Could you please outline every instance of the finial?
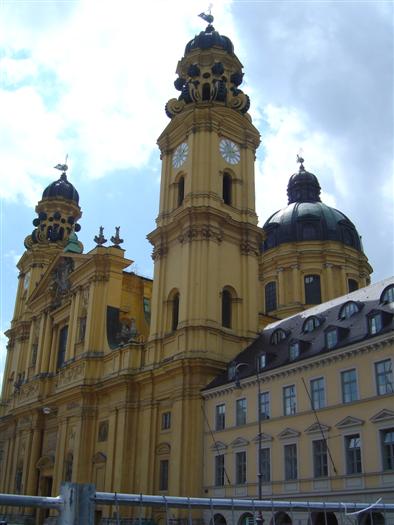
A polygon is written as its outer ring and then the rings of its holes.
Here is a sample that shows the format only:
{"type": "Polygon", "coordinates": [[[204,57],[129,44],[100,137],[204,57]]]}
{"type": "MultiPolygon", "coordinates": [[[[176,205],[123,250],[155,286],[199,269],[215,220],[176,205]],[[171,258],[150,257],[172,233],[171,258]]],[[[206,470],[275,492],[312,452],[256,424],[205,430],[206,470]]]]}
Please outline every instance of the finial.
{"type": "Polygon", "coordinates": [[[63,172],[64,175],[67,170],[68,170],[67,159],[68,161],[68,154],[66,154],[65,161],[65,163],[63,164],[57,164],[54,168],[59,170],[63,172]]]}
{"type": "Polygon", "coordinates": [[[305,159],[301,156],[302,152],[300,149],[300,154],[297,154],[297,161],[300,165],[299,171],[305,171],[304,164],[303,166],[304,160],[305,159]]]}
{"type": "Polygon", "coordinates": [[[211,13],[212,3],[210,3],[208,9],[208,14],[207,14],[204,12],[200,13],[198,16],[200,17],[210,25],[213,23],[214,19],[214,18],[211,13]]]}
{"type": "Polygon", "coordinates": [[[113,247],[120,248],[120,246],[118,246],[124,242],[124,240],[120,238],[119,234],[120,228],[120,226],[116,227],[115,228],[115,236],[112,236],[111,239],[112,244],[113,242],[113,247]]]}
{"type": "Polygon", "coordinates": [[[99,235],[94,237],[94,242],[99,246],[103,246],[107,241],[107,240],[104,236],[103,232],[105,227],[101,226],[99,228],[99,235]]]}

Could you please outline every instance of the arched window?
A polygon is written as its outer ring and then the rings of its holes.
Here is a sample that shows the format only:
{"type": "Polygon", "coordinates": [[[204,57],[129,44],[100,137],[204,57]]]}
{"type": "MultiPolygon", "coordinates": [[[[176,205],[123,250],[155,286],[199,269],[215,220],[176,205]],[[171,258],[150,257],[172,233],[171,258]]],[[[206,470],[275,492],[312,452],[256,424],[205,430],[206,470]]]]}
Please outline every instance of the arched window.
{"type": "Polygon", "coordinates": [[[318,275],[307,275],[304,277],[305,297],[305,304],[321,304],[321,297],[320,276],[318,275]]]}
{"type": "Polygon", "coordinates": [[[232,296],[230,291],[226,289],[222,289],[222,326],[227,328],[231,328],[232,326],[232,296]]]}
{"type": "Polygon", "coordinates": [[[185,184],[185,180],[184,176],[182,176],[179,178],[178,185],[178,206],[179,206],[183,203],[184,197],[185,184]]]}
{"type": "Polygon", "coordinates": [[[285,331],[283,329],[279,328],[274,331],[271,336],[271,344],[275,345],[279,344],[282,340],[286,339],[287,335],[285,331]]]}
{"type": "Polygon", "coordinates": [[[305,321],[303,325],[302,331],[305,333],[309,333],[313,331],[319,327],[322,323],[322,321],[319,317],[315,316],[309,316],[305,321]]]}
{"type": "Polygon", "coordinates": [[[343,320],[348,319],[361,310],[360,305],[354,301],[349,301],[343,305],[341,309],[339,314],[339,318],[343,320]]]}
{"type": "Polygon", "coordinates": [[[179,320],[179,299],[180,297],[178,292],[173,296],[172,303],[172,311],[171,326],[173,332],[177,329],[179,320]]]}
{"type": "Polygon", "coordinates": [[[206,100],[209,101],[211,97],[211,87],[209,83],[205,83],[203,86],[202,91],[202,100],[206,100]]]}
{"type": "Polygon", "coordinates": [[[348,289],[349,293],[350,293],[354,291],[358,290],[359,286],[358,287],[358,282],[354,279],[348,279],[348,289]]]}
{"type": "Polygon", "coordinates": [[[394,302],[394,284],[392,284],[385,288],[381,296],[380,302],[384,304],[386,304],[394,302]]]}
{"type": "Polygon", "coordinates": [[[226,173],[223,177],[223,189],[222,194],[223,200],[226,205],[231,205],[232,203],[232,179],[230,175],[226,173]]]}
{"type": "Polygon", "coordinates": [[[276,286],[276,282],[272,281],[274,282],[269,282],[265,287],[265,310],[267,314],[271,311],[275,310],[277,307],[276,286]]]}

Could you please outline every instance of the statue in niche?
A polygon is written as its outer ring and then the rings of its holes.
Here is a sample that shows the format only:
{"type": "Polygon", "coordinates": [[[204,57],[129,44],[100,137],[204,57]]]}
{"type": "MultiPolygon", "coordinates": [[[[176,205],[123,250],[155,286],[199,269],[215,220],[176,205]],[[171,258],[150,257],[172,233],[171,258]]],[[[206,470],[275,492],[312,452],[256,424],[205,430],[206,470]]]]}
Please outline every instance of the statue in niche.
{"type": "Polygon", "coordinates": [[[107,441],[108,437],[108,432],[109,428],[108,421],[106,420],[101,422],[100,421],[98,432],[98,440],[99,442],[103,442],[107,441]]]}

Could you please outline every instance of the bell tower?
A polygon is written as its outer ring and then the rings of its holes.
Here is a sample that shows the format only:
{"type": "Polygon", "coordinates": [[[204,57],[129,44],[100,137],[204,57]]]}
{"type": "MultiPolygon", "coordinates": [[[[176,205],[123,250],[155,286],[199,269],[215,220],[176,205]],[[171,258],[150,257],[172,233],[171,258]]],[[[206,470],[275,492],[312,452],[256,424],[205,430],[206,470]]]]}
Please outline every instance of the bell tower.
{"type": "Polygon", "coordinates": [[[160,206],[156,229],[147,236],[153,245],[154,275],[151,328],[147,356],[148,363],[157,363],[169,358],[180,357],[203,357],[226,363],[254,338],[258,329],[256,284],[258,277],[258,259],[261,231],[258,227],[255,207],[254,160],[260,137],[247,112],[250,104],[248,96],[239,89],[243,78],[242,65],[236,56],[230,39],[219,34],[211,24],[214,18],[209,15],[209,26],[186,45],[185,53],[177,67],[178,77],[174,84],[181,96],[166,103],[166,112],[171,121],[158,139],[162,162],[160,206]]]}

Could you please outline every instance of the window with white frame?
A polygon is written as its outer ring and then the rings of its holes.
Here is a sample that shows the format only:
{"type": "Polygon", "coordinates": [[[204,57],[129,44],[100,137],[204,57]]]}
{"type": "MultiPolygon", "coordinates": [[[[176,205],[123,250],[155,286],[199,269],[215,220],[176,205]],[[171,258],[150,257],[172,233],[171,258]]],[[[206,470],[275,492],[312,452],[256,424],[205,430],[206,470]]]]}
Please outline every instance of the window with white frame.
{"type": "Polygon", "coordinates": [[[215,430],[220,431],[218,430],[223,430],[225,427],[225,404],[220,404],[215,407],[215,430]]]}
{"type": "Polygon", "coordinates": [[[385,395],[383,394],[393,393],[393,379],[392,364],[391,359],[387,359],[382,361],[375,363],[375,369],[377,392],[378,395],[385,395]]]}
{"type": "Polygon", "coordinates": [[[224,456],[225,455],[222,454],[215,456],[215,486],[224,486],[224,477],[225,473],[224,464],[224,456]]]}
{"type": "Polygon", "coordinates": [[[247,399],[244,398],[236,400],[236,426],[238,426],[246,424],[246,413],[247,409],[246,400],[247,399]]]}
{"type": "Polygon", "coordinates": [[[325,407],[325,389],[324,378],[320,377],[310,381],[310,385],[311,397],[312,408],[316,410],[325,407]]]}
{"type": "Polygon", "coordinates": [[[245,484],[246,482],[246,451],[240,451],[235,454],[236,468],[236,484],[245,484]]]}
{"type": "Polygon", "coordinates": [[[269,392],[263,392],[261,393],[260,394],[259,405],[260,415],[261,419],[269,419],[270,417],[270,396],[269,392]]]}
{"type": "Polygon", "coordinates": [[[328,468],[327,445],[325,439],[321,439],[313,441],[313,460],[314,478],[328,477],[328,468]]]}
{"type": "Polygon", "coordinates": [[[382,315],[380,312],[378,312],[368,316],[368,322],[369,334],[374,335],[380,332],[383,328],[382,315]]]}
{"type": "Polygon", "coordinates": [[[381,444],[382,455],[383,471],[394,471],[394,427],[380,430],[381,444]]]}
{"type": "Polygon", "coordinates": [[[298,358],[300,354],[300,342],[298,341],[292,341],[289,346],[289,358],[290,360],[294,360],[298,358]]]}
{"type": "Polygon", "coordinates": [[[356,369],[352,369],[341,372],[342,399],[343,403],[348,403],[357,400],[358,398],[357,378],[356,369]]]}
{"type": "Polygon", "coordinates": [[[330,328],[330,329],[326,331],[325,336],[326,345],[327,349],[331,349],[335,347],[338,343],[338,332],[337,328],[330,328]]]}
{"type": "Polygon", "coordinates": [[[260,470],[259,474],[261,475],[261,481],[267,483],[271,481],[271,477],[270,472],[271,474],[270,455],[270,448],[261,448],[260,451],[260,470]]]}
{"type": "Polygon", "coordinates": [[[283,387],[283,409],[284,415],[292,415],[296,413],[296,396],[295,385],[291,385],[289,386],[283,387]]]}
{"type": "Polygon", "coordinates": [[[262,353],[258,355],[257,360],[257,365],[258,371],[261,371],[266,367],[267,363],[267,357],[266,353],[262,353]]]}
{"type": "Polygon", "coordinates": [[[362,472],[361,453],[361,439],[359,434],[355,434],[351,435],[345,436],[345,445],[346,467],[346,473],[350,475],[353,474],[357,474],[362,472]]]}
{"type": "Polygon", "coordinates": [[[284,446],[284,452],[285,474],[285,481],[297,480],[297,448],[296,444],[289,444],[284,446]]]}

